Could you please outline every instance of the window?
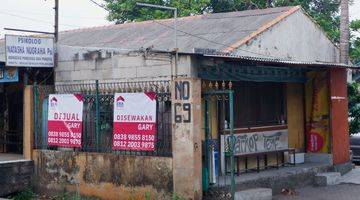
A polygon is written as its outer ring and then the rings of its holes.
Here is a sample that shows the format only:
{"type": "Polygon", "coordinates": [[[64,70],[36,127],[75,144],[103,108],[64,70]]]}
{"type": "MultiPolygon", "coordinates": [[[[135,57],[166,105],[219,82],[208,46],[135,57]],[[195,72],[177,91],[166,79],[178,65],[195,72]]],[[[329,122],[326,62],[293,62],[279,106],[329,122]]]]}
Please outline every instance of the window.
{"type": "Polygon", "coordinates": [[[234,128],[241,128],[259,126],[278,125],[286,123],[286,104],[284,92],[285,90],[285,86],[283,83],[267,82],[254,82],[241,81],[233,83],[234,95],[234,128]]]}

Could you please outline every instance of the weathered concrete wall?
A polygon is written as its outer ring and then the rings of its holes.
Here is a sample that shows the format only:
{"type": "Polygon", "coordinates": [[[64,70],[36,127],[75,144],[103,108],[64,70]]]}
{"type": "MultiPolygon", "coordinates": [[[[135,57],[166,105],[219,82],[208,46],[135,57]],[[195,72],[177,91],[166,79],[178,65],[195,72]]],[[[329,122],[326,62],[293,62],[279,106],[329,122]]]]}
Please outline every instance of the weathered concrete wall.
{"type": "Polygon", "coordinates": [[[177,78],[172,83],[172,125],[173,135],[172,139],[173,155],[173,168],[174,188],[174,192],[184,198],[196,200],[202,199],[202,161],[201,138],[201,80],[197,78],[177,78]]]}
{"type": "Polygon", "coordinates": [[[336,47],[321,29],[321,28],[303,13],[303,11],[299,10],[285,19],[281,22],[275,25],[252,40],[248,43],[239,47],[247,51],[237,50],[235,54],[242,55],[246,55],[260,57],[261,55],[250,53],[251,52],[255,52],[266,55],[299,61],[314,61],[337,62],[339,61],[339,51],[336,47]]]}
{"type": "Polygon", "coordinates": [[[146,194],[156,199],[168,199],[173,187],[172,168],[172,158],[158,157],[128,156],[111,154],[112,153],[79,153],[62,151],[34,150],[35,171],[36,177],[35,181],[37,190],[47,193],[52,192],[59,192],[65,189],[69,191],[78,191],[81,195],[88,196],[96,196],[102,199],[144,199],[146,194]]]}
{"type": "Polygon", "coordinates": [[[176,71],[174,56],[168,53],[162,53],[119,50],[113,49],[87,48],[59,46],[59,63],[55,70],[55,76],[56,84],[77,83],[92,83],[97,79],[101,82],[110,82],[114,81],[118,82],[137,81],[171,80],[172,76],[178,75],[179,76],[195,76],[194,61],[192,61],[191,56],[185,55],[179,55],[178,66],[176,71]]]}
{"type": "Polygon", "coordinates": [[[33,162],[31,161],[27,161],[21,160],[23,161],[12,161],[0,162],[0,197],[3,197],[8,195],[31,187],[31,180],[34,168],[33,167],[33,162]]]}
{"type": "Polygon", "coordinates": [[[5,39],[1,39],[3,40],[0,40],[0,62],[5,62],[6,58],[5,60],[5,39]]]}

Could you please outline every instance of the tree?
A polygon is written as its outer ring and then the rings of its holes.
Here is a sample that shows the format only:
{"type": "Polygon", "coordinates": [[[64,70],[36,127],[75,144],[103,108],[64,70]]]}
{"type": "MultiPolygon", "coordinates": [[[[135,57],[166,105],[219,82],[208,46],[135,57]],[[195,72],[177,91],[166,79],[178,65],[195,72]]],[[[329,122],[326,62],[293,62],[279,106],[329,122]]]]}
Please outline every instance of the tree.
{"type": "Polygon", "coordinates": [[[349,133],[352,134],[359,133],[360,131],[360,83],[354,82],[348,85],[348,98],[349,116],[350,120],[349,121],[349,133]]]}
{"type": "MultiPolygon", "coordinates": [[[[160,19],[171,18],[173,14],[172,12],[164,10],[148,9],[150,8],[136,6],[137,0],[124,0],[120,1],[116,0],[105,0],[105,6],[109,11],[108,20],[113,21],[116,23],[122,23],[134,21],[141,21],[155,19],[160,19]]],[[[174,7],[178,8],[178,16],[180,17],[201,14],[205,12],[210,12],[209,10],[210,0],[186,0],[188,1],[180,0],[169,1],[167,0],[145,0],[140,2],[152,4],[174,7]]]]}
{"type": "Polygon", "coordinates": [[[348,64],[349,62],[349,34],[350,36],[349,27],[349,10],[348,6],[349,4],[348,0],[341,0],[341,4],[340,5],[341,9],[340,22],[340,62],[343,63],[348,64]]]}
{"type": "Polygon", "coordinates": [[[350,23],[351,36],[350,34],[350,57],[351,59],[355,64],[360,62],[360,36],[359,38],[360,32],[360,20],[355,20],[350,23]]]}

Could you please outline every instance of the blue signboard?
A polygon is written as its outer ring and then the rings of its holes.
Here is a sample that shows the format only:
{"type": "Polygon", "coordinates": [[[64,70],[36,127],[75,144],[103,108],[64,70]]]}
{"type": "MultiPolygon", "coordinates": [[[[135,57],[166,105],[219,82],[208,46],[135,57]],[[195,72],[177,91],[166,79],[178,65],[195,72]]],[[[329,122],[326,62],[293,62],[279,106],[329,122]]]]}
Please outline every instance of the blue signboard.
{"type": "Polygon", "coordinates": [[[5,65],[4,63],[0,63],[0,83],[11,82],[18,82],[19,78],[18,68],[14,67],[5,67],[5,65]]]}

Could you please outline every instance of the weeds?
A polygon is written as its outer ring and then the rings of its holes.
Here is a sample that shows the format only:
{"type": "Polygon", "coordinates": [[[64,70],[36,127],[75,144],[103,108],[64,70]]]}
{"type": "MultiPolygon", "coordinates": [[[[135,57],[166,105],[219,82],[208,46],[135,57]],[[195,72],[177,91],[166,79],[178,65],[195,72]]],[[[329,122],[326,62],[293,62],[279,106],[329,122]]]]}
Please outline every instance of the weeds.
{"type": "Polygon", "coordinates": [[[185,199],[178,195],[179,194],[173,193],[172,198],[172,200],[185,200],[185,199]]]}
{"type": "Polygon", "coordinates": [[[29,188],[27,188],[22,191],[18,193],[14,196],[13,195],[12,199],[17,200],[34,200],[35,198],[35,193],[29,188]]]}

